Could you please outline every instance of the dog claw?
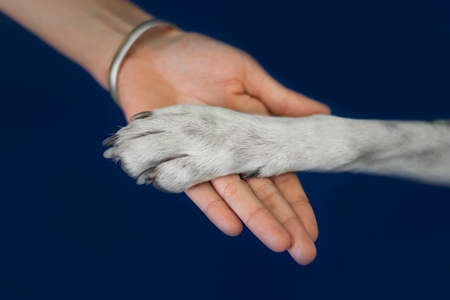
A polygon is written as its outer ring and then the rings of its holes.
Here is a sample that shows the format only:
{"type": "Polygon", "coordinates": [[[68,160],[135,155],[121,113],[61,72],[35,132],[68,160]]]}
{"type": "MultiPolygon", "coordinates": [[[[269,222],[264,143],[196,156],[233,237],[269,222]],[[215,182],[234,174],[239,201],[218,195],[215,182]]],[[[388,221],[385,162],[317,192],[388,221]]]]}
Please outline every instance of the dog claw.
{"type": "Polygon", "coordinates": [[[118,139],[118,135],[116,134],[113,135],[106,139],[102,142],[102,145],[105,146],[105,147],[114,145],[118,139]]]}
{"type": "Polygon", "coordinates": [[[137,179],[136,182],[138,185],[148,184],[152,183],[156,176],[155,171],[154,173],[155,167],[151,167],[140,174],[137,179]]]}
{"type": "Polygon", "coordinates": [[[150,111],[143,111],[145,112],[141,112],[136,114],[131,117],[130,121],[132,122],[139,119],[143,119],[148,117],[152,115],[152,112],[150,111]]]}
{"type": "Polygon", "coordinates": [[[259,168],[253,171],[246,172],[242,174],[240,174],[240,178],[243,179],[255,177],[258,177],[260,174],[261,168],[259,168]]]}

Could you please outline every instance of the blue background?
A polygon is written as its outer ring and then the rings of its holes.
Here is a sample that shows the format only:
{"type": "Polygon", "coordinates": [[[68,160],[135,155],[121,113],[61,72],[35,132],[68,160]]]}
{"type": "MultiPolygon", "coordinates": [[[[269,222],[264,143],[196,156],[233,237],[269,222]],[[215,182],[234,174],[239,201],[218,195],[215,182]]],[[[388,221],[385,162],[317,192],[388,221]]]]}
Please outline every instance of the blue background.
{"type": "MultiPolygon", "coordinates": [[[[260,243],[246,228],[238,238],[227,237],[214,227],[186,196],[164,194],[150,187],[137,186],[118,166],[103,158],[101,141],[125,122],[119,109],[89,75],[5,16],[0,15],[1,176],[0,195],[0,299],[187,299],[323,299],[343,297],[353,299],[450,299],[450,189],[373,176],[341,174],[299,174],[317,216],[320,231],[317,259],[307,267],[297,266],[287,253],[273,253],[260,243]]],[[[426,119],[450,118],[450,6],[448,1],[324,1],[215,1],[143,1],[135,1],[156,16],[174,22],[187,31],[198,31],[241,48],[253,55],[273,76],[288,87],[329,104],[336,115],[357,118],[426,119]]]]}

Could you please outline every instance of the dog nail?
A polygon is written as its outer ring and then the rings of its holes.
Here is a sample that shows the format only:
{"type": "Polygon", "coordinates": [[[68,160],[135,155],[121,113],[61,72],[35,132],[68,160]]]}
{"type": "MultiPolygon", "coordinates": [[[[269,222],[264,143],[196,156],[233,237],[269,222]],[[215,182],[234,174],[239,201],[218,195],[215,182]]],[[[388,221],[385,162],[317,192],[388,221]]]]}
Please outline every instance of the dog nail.
{"type": "Polygon", "coordinates": [[[155,171],[155,167],[150,167],[152,168],[149,168],[140,174],[137,178],[136,184],[140,185],[152,183],[153,180],[155,179],[156,175],[154,171],[155,171]]]}
{"type": "Polygon", "coordinates": [[[130,121],[132,122],[139,119],[143,119],[148,117],[152,115],[152,112],[150,111],[143,111],[145,112],[141,112],[136,114],[131,117],[130,121]]]}
{"type": "Polygon", "coordinates": [[[102,142],[102,145],[105,146],[105,147],[114,145],[118,138],[118,136],[119,135],[115,134],[106,139],[102,142]]]}
{"type": "Polygon", "coordinates": [[[247,172],[246,172],[242,174],[240,174],[240,178],[243,179],[254,177],[258,177],[260,174],[261,168],[259,168],[253,171],[247,172]]]}

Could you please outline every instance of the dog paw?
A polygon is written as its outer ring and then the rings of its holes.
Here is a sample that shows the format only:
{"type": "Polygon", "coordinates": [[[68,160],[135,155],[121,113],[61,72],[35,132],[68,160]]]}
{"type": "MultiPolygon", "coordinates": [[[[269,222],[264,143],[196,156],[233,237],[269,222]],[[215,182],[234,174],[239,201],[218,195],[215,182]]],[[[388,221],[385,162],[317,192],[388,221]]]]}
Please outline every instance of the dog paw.
{"type": "Polygon", "coordinates": [[[273,171],[267,165],[271,155],[277,148],[269,149],[273,144],[267,131],[267,121],[270,117],[257,116],[245,114],[218,107],[187,105],[178,105],[152,111],[139,113],[132,118],[132,123],[122,128],[115,134],[104,141],[102,145],[111,147],[104,152],[104,157],[113,159],[121,164],[123,170],[139,184],[153,184],[156,188],[168,192],[179,193],[199,183],[208,181],[214,178],[231,174],[239,174],[243,177],[259,176],[264,177],[272,175],[273,171]]]}

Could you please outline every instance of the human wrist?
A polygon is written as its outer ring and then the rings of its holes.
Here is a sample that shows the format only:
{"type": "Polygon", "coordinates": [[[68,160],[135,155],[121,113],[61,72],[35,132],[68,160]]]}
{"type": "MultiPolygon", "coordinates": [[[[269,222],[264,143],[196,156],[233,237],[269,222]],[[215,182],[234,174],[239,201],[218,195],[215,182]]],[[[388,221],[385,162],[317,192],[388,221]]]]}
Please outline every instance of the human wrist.
{"type": "Polygon", "coordinates": [[[93,44],[95,47],[89,55],[85,56],[85,60],[79,63],[97,80],[98,83],[106,89],[108,88],[108,72],[113,58],[119,47],[128,34],[139,24],[148,20],[155,19],[151,15],[127,1],[100,1],[98,2],[109,2],[96,12],[98,13],[89,18],[91,23],[95,26],[100,29],[103,33],[97,36],[93,36],[93,44]]]}
{"type": "MultiPolygon", "coordinates": [[[[130,7],[125,10],[121,7],[116,8],[114,18],[124,10],[128,15],[122,15],[122,24],[112,23],[110,27],[114,29],[110,40],[105,41],[102,45],[101,51],[99,52],[98,59],[93,58],[91,61],[92,71],[89,71],[93,76],[105,89],[110,88],[107,79],[109,76],[111,64],[114,57],[125,39],[129,37],[130,32],[135,29],[138,25],[150,20],[155,20],[152,16],[134,6],[130,7]]],[[[143,52],[147,55],[153,52],[158,48],[166,44],[183,33],[181,29],[171,26],[157,26],[147,30],[134,42],[123,60],[128,62],[128,58],[137,52],[143,52]]],[[[109,14],[103,22],[107,24],[111,22],[109,14]]]]}

